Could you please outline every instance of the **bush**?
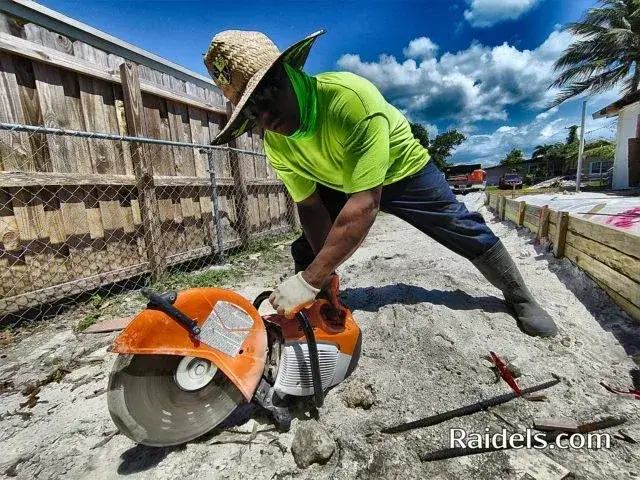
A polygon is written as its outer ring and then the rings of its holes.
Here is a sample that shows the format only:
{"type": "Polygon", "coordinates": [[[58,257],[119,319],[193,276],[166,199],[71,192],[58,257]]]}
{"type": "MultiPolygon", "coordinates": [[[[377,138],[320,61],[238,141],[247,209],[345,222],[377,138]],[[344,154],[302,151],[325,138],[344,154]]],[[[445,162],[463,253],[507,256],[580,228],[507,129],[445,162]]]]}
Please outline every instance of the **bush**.
{"type": "Polygon", "coordinates": [[[534,175],[532,173],[528,173],[530,174],[525,175],[523,180],[523,184],[527,186],[529,186],[533,184],[534,175]]]}

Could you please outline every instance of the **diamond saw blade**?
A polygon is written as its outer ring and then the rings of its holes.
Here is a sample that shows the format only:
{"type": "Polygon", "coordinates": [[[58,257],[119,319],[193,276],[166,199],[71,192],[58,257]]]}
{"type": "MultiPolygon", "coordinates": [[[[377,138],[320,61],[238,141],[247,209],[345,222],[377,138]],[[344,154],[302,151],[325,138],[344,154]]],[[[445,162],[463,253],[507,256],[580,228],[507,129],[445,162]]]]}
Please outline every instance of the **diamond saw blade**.
{"type": "Polygon", "coordinates": [[[181,444],[194,439],[208,432],[228,417],[238,405],[244,402],[244,396],[221,371],[217,371],[209,383],[196,390],[184,390],[176,381],[176,373],[183,357],[174,355],[129,355],[121,354],[117,358],[109,379],[108,396],[108,406],[112,419],[121,432],[138,443],[151,446],[167,446],[181,444]]]}

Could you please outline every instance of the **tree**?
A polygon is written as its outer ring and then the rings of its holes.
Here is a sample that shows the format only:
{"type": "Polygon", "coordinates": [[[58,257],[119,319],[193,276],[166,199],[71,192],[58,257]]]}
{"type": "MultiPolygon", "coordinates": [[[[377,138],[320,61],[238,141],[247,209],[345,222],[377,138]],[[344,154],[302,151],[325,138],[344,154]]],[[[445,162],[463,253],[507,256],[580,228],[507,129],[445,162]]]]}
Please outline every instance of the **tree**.
{"type": "Polygon", "coordinates": [[[525,160],[523,151],[519,149],[512,149],[506,156],[506,157],[501,160],[500,164],[512,168],[516,168],[521,166],[525,160]]]}
{"type": "Polygon", "coordinates": [[[569,127],[569,132],[566,140],[566,144],[569,145],[574,144],[572,143],[577,143],[579,140],[577,132],[579,128],[577,125],[573,125],[569,127]]]}
{"type": "Polygon", "coordinates": [[[600,0],[599,7],[588,9],[580,21],[568,24],[565,29],[578,37],[555,63],[555,70],[561,72],[552,86],[563,88],[552,104],[554,106],[582,93],[594,93],[608,90],[622,82],[624,95],[637,92],[640,84],[640,0],[600,0]]]}
{"type": "Polygon", "coordinates": [[[423,147],[428,148],[430,143],[429,136],[428,132],[426,128],[420,124],[416,123],[410,123],[410,127],[413,135],[420,143],[423,147]]]}
{"type": "Polygon", "coordinates": [[[428,151],[431,158],[440,169],[450,165],[447,159],[452,155],[455,148],[464,142],[467,137],[462,133],[454,129],[449,130],[437,136],[431,142],[429,138],[428,132],[422,125],[415,123],[410,123],[411,130],[414,136],[428,151]]]}

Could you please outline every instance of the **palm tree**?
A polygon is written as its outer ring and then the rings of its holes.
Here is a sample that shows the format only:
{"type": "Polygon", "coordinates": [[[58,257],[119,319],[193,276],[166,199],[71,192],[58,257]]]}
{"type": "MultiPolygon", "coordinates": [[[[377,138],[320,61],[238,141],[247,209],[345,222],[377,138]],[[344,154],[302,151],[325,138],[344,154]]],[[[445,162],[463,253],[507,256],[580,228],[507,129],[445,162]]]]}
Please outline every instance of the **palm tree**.
{"type": "Polygon", "coordinates": [[[564,28],[578,37],[555,63],[554,69],[561,72],[552,86],[563,87],[551,106],[558,105],[568,99],[583,93],[594,93],[606,90],[624,82],[623,94],[629,94],[638,91],[640,83],[640,0],[600,0],[598,7],[589,9],[580,21],[568,25],[564,28]]]}

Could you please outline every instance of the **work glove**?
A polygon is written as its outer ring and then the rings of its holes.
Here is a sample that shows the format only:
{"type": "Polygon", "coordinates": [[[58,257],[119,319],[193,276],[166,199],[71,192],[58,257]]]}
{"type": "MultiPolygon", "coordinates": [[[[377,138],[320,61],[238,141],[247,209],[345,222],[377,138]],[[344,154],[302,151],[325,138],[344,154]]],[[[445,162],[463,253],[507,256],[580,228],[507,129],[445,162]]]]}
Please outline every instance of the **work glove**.
{"type": "Polygon", "coordinates": [[[269,301],[278,314],[283,314],[288,318],[292,318],[297,312],[311,304],[320,290],[307,283],[302,276],[302,272],[299,273],[289,278],[279,285],[270,296],[269,301]]]}

